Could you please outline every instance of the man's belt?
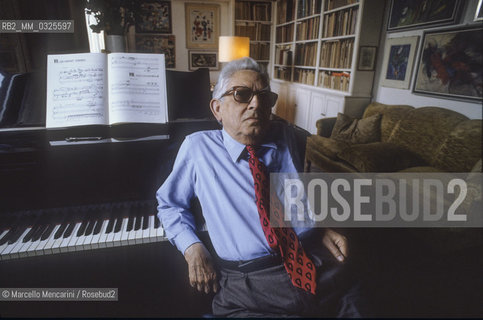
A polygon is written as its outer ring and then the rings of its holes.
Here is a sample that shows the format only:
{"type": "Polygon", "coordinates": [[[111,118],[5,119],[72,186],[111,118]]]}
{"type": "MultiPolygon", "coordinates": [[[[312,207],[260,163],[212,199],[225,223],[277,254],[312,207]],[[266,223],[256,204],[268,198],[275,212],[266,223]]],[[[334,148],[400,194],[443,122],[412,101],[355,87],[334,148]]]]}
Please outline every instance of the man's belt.
{"type": "Polygon", "coordinates": [[[229,261],[221,259],[218,260],[219,266],[222,268],[237,271],[243,273],[247,273],[262,270],[268,268],[277,266],[283,264],[280,254],[276,253],[272,254],[250,260],[242,261],[229,261]]]}

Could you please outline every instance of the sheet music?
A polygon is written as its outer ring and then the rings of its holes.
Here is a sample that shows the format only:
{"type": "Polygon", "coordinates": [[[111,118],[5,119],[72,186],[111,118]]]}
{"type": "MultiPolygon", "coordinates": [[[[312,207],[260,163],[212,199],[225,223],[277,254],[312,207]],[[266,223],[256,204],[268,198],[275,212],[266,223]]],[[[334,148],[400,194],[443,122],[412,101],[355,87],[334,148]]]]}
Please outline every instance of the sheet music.
{"type": "Polygon", "coordinates": [[[87,53],[83,54],[48,55],[47,74],[47,104],[46,127],[63,127],[79,125],[98,124],[107,124],[108,120],[107,111],[107,105],[103,102],[107,92],[106,83],[106,58],[104,54],[100,53],[87,53]]]}
{"type": "Polygon", "coordinates": [[[147,54],[111,53],[108,57],[108,68],[109,78],[108,82],[109,90],[109,96],[110,124],[122,122],[134,122],[165,123],[167,120],[167,104],[165,70],[165,59],[163,54],[147,54]]]}

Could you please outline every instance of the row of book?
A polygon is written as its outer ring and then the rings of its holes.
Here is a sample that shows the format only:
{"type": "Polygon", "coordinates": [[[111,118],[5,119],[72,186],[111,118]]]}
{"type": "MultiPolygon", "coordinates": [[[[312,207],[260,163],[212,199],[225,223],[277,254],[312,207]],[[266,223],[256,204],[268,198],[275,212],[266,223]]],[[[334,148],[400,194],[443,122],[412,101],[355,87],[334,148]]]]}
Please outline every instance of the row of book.
{"type": "Polygon", "coordinates": [[[250,57],[251,57],[256,60],[269,60],[270,54],[270,47],[269,43],[251,43],[250,46],[250,57]]]}
{"type": "Polygon", "coordinates": [[[326,5],[325,10],[331,10],[339,8],[345,6],[357,3],[360,1],[358,0],[326,0],[326,5]]]}
{"type": "Polygon", "coordinates": [[[295,53],[294,64],[297,65],[310,66],[314,66],[316,65],[316,61],[317,43],[306,43],[304,44],[297,44],[295,49],[295,53]]]}
{"type": "Polygon", "coordinates": [[[324,17],[324,32],[323,37],[331,37],[347,35],[351,35],[355,33],[358,11],[358,7],[354,7],[346,10],[339,11],[335,12],[329,14],[324,17]]]}
{"type": "Polygon", "coordinates": [[[319,73],[318,86],[331,89],[345,91],[349,91],[350,77],[350,73],[346,72],[340,72],[324,71],[319,73]]]}
{"type": "Polygon", "coordinates": [[[320,21],[319,17],[318,17],[310,19],[306,20],[305,20],[300,23],[297,25],[296,38],[298,40],[306,40],[317,39],[318,37],[319,25],[319,21],[320,21]]]}
{"type": "Polygon", "coordinates": [[[274,70],[274,76],[275,78],[287,81],[290,81],[291,79],[291,68],[277,67],[275,67],[274,70]]]}
{"type": "Polygon", "coordinates": [[[235,29],[235,34],[238,36],[249,37],[253,41],[270,41],[271,25],[262,23],[250,22],[236,22],[235,29]]]}
{"type": "Polygon", "coordinates": [[[256,2],[246,1],[248,2],[240,1],[235,2],[235,20],[246,20],[267,21],[271,21],[271,2],[256,2]]]}
{"type": "Polygon", "coordinates": [[[295,68],[294,73],[294,82],[296,82],[309,85],[314,85],[315,75],[315,70],[299,69],[295,68]]]}
{"type": "Polygon", "coordinates": [[[292,61],[292,55],[291,46],[289,45],[281,46],[277,45],[275,48],[275,57],[274,62],[275,64],[286,65],[291,65],[292,61]]]}
{"type": "Polygon", "coordinates": [[[277,24],[280,24],[294,20],[295,4],[295,0],[288,0],[284,1],[279,1],[277,5],[277,24]]]}
{"type": "Polygon", "coordinates": [[[279,27],[277,27],[276,34],[276,42],[279,43],[289,42],[293,41],[294,28],[294,24],[289,24],[279,27]]]}
{"type": "Polygon", "coordinates": [[[324,42],[322,43],[320,53],[320,67],[337,68],[351,68],[351,64],[353,52],[354,40],[352,39],[343,39],[345,40],[340,40],[324,42]]]}
{"type": "Polygon", "coordinates": [[[298,0],[297,12],[297,16],[298,18],[302,18],[308,16],[310,16],[321,13],[322,1],[320,0],[298,0]]]}

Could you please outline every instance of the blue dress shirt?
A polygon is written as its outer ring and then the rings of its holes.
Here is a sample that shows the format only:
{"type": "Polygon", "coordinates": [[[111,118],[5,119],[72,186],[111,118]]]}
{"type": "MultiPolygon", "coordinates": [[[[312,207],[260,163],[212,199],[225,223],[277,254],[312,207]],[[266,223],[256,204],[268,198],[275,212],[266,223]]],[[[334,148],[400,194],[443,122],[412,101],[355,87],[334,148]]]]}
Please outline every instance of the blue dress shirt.
{"type": "MultiPolygon", "coordinates": [[[[190,209],[190,202],[194,197],[198,197],[211,241],[219,257],[223,259],[235,261],[248,260],[263,256],[272,252],[263,233],[255,201],[253,178],[249,169],[248,158],[245,146],[235,140],[225,130],[215,130],[197,132],[186,137],[179,150],[172,172],[157,192],[158,206],[158,214],[169,240],[183,253],[192,244],[200,241],[195,232],[195,221],[190,209]]],[[[298,152],[293,151],[296,147],[295,135],[292,128],[285,125],[272,125],[269,137],[256,154],[267,167],[269,172],[284,172],[291,173],[303,169],[298,152]]],[[[304,229],[294,229],[300,234],[304,229]]]]}

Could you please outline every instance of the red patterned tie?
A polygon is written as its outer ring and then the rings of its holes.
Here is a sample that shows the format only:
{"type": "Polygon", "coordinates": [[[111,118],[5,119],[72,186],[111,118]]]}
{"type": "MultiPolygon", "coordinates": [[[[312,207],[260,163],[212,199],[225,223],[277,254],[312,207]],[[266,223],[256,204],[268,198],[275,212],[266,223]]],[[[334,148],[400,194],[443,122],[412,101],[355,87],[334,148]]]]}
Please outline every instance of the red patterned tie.
{"type": "Polygon", "coordinates": [[[273,214],[272,218],[277,226],[283,226],[284,222],[282,218],[280,202],[275,194],[270,199],[269,192],[269,185],[268,172],[266,166],[255,156],[255,148],[249,144],[246,148],[250,154],[249,163],[250,170],[254,179],[256,202],[262,228],[270,247],[276,251],[280,251],[284,264],[294,286],[301,288],[315,295],[316,283],[316,273],[313,262],[307,256],[301,245],[295,232],[291,227],[273,228],[270,226],[269,219],[270,205],[273,209],[273,214]]]}

